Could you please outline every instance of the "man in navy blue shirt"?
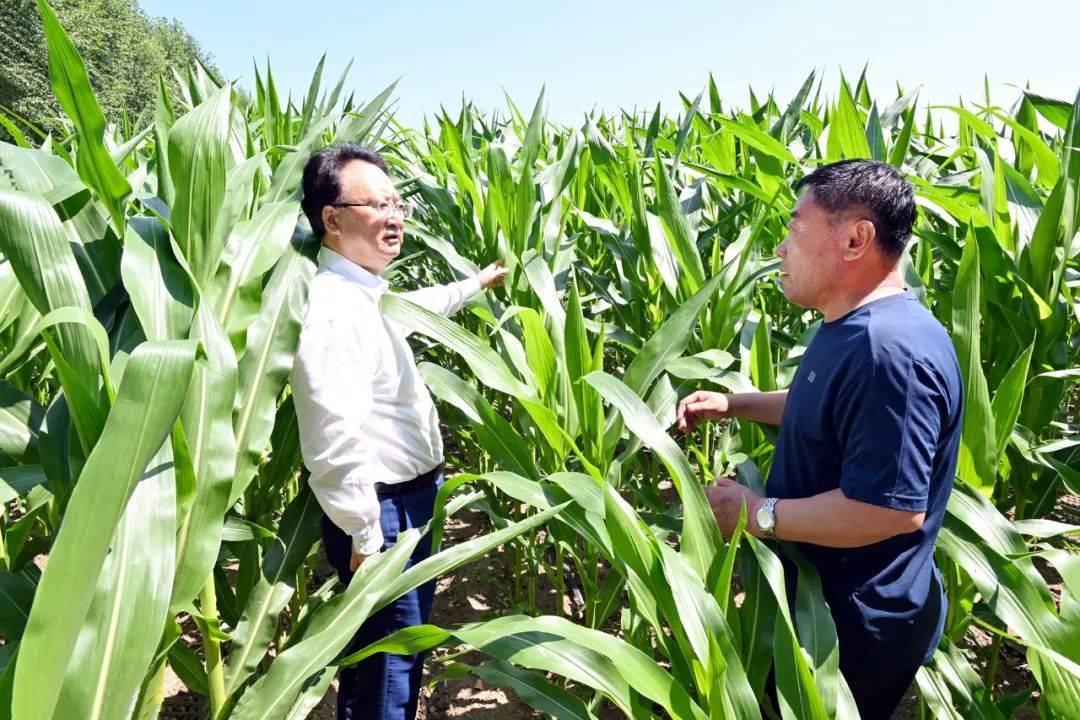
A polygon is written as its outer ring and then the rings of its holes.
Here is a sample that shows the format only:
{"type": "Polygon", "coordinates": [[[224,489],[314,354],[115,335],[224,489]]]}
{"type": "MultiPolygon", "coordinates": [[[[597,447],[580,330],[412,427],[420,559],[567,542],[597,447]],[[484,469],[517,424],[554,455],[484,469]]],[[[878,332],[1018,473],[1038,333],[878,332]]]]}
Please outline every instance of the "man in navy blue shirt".
{"type": "MultiPolygon", "coordinates": [[[[851,159],[819,168],[796,183],[802,192],[792,212],[787,238],[778,247],[783,292],[792,303],[821,312],[821,325],[801,360],[789,391],[729,395],[699,391],[682,400],[676,413],[679,428],[688,433],[698,420],[736,417],[780,426],[765,499],[725,477],[706,490],[721,532],[730,537],[745,499],[751,534],[795,542],[818,571],[837,629],[841,667],[863,719],[889,718],[919,669],[932,655],[942,632],[947,604],[932,553],[952,486],[961,427],[961,377],[953,345],[945,329],[904,285],[900,264],[916,216],[912,187],[894,168],[876,161],[851,159]]],[[[790,564],[785,562],[789,584],[794,580],[790,564]]]]}

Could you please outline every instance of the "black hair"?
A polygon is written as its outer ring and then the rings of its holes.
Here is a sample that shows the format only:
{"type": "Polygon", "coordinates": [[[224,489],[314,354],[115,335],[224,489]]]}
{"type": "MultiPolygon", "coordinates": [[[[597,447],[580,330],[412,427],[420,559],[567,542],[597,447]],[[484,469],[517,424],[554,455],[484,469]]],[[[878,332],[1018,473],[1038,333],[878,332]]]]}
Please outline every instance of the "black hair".
{"type": "Polygon", "coordinates": [[[894,167],[879,161],[864,159],[844,160],[820,167],[796,182],[795,191],[813,187],[815,201],[829,213],[836,214],[860,207],[864,208],[871,213],[879,245],[886,256],[899,259],[906,247],[916,218],[916,208],[912,184],[894,167]]]}
{"type": "Polygon", "coordinates": [[[342,168],[350,162],[357,160],[369,163],[389,174],[389,166],[381,155],[354,142],[345,142],[319,150],[311,156],[304,167],[302,181],[303,196],[301,206],[316,237],[321,240],[325,234],[325,229],[322,219],[322,211],[324,207],[340,201],[339,195],[341,191],[340,176],[342,168]]]}

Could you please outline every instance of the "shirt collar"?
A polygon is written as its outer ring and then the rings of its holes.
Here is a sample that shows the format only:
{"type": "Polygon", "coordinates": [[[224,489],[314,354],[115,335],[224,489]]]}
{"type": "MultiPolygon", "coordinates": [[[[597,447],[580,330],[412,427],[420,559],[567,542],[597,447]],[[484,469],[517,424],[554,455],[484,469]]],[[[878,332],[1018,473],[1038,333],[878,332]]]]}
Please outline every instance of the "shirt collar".
{"type": "Polygon", "coordinates": [[[319,265],[341,276],[360,287],[370,294],[376,297],[381,296],[388,288],[388,282],[365,269],[342,255],[334,251],[325,245],[322,245],[318,253],[317,261],[319,265]]]}

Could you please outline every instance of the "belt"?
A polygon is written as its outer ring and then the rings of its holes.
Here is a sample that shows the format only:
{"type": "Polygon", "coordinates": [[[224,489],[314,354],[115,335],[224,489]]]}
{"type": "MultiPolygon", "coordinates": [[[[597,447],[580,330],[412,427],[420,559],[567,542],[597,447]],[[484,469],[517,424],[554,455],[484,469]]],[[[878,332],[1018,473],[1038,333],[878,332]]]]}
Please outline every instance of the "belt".
{"type": "Polygon", "coordinates": [[[410,480],[392,484],[377,482],[375,484],[376,495],[380,499],[401,495],[429,487],[434,484],[443,471],[446,464],[440,463],[434,468],[410,480]]]}

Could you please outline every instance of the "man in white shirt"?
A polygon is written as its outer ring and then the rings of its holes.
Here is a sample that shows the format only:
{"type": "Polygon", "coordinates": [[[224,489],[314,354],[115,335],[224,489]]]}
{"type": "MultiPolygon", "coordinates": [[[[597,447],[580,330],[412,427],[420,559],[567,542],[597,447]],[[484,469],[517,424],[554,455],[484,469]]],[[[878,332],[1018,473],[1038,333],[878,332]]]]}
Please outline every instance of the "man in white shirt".
{"type": "MultiPolygon", "coordinates": [[[[382,317],[378,302],[388,285],[379,275],[400,252],[408,206],[402,202],[382,157],[351,142],[315,152],[304,168],[302,208],[321,243],[316,274],[311,283],[291,383],[299,424],[300,444],[311,487],[325,513],[322,532],[328,559],[346,585],[365,558],[395,544],[398,532],[425,524],[432,516],[435,497],[442,480],[443,454],[436,408],[418,372],[406,338],[408,330],[382,317]]],[[[416,710],[424,657],[378,654],[339,673],[338,718],[384,720],[413,720],[416,710]]],[[[428,622],[434,591],[434,582],[410,592],[373,616],[360,627],[350,651],[357,650],[399,629],[428,622]]],[[[469,280],[405,293],[406,298],[446,317],[460,309],[468,298],[488,288],[502,285],[506,271],[494,263],[469,280]]],[[[428,557],[430,543],[421,541],[409,564],[428,557]]]]}

